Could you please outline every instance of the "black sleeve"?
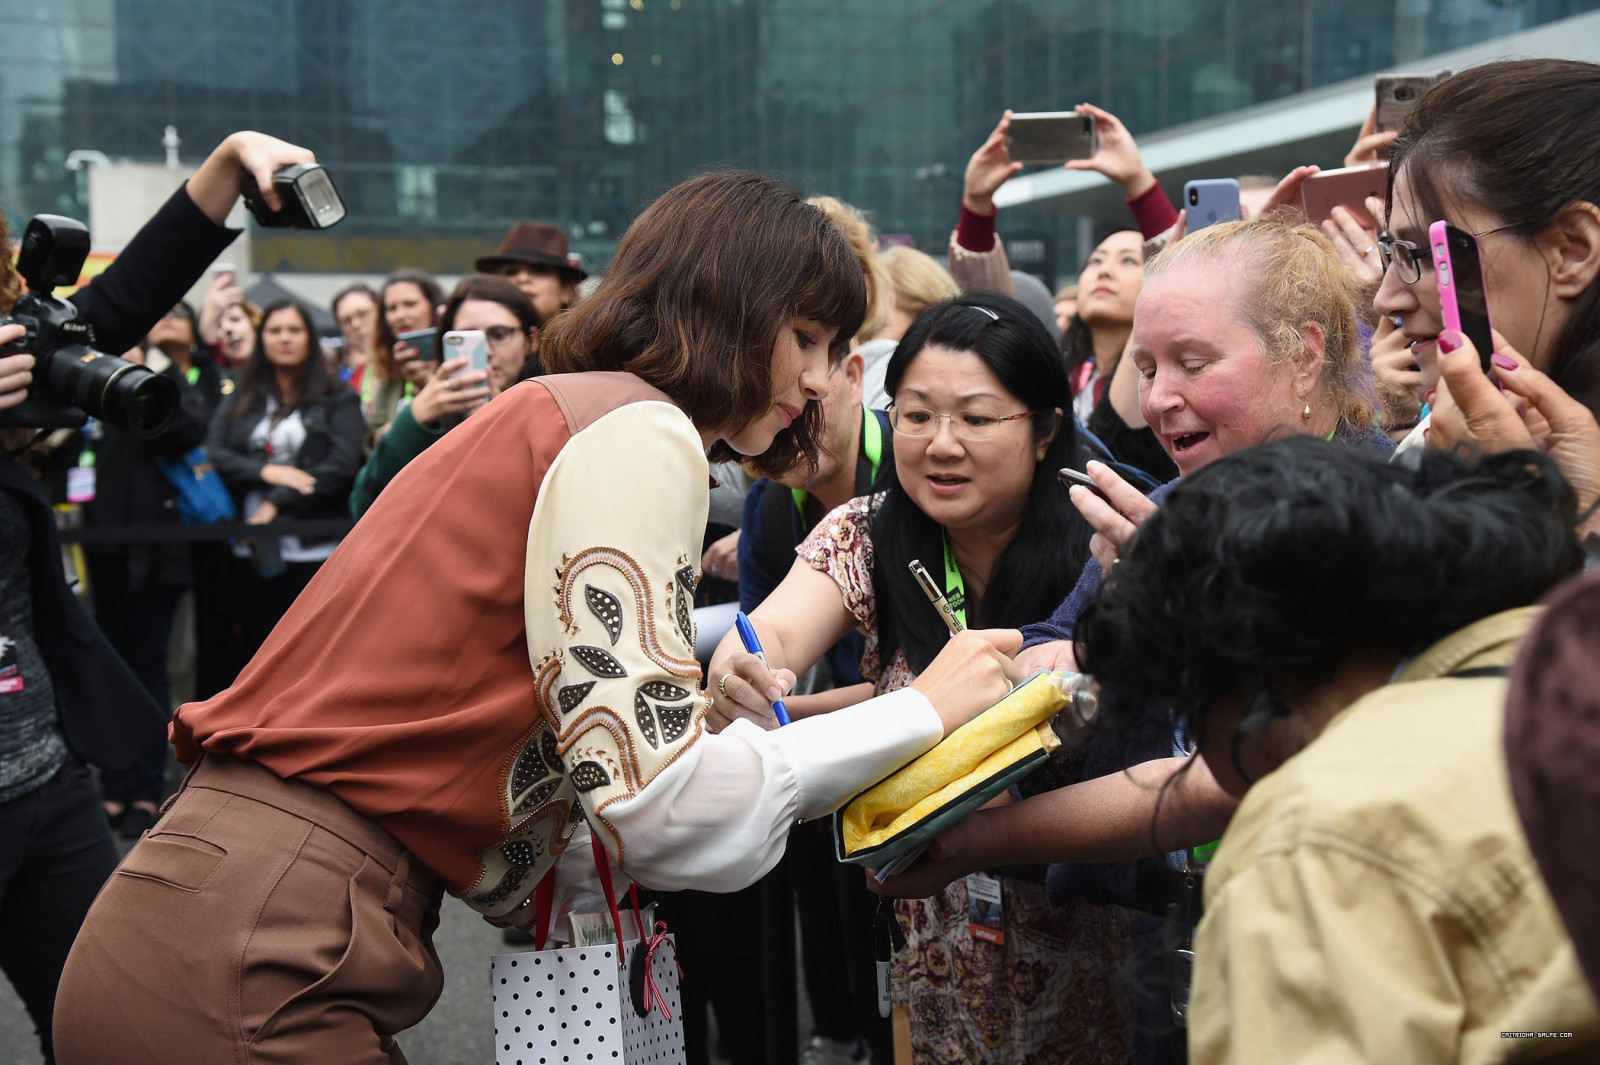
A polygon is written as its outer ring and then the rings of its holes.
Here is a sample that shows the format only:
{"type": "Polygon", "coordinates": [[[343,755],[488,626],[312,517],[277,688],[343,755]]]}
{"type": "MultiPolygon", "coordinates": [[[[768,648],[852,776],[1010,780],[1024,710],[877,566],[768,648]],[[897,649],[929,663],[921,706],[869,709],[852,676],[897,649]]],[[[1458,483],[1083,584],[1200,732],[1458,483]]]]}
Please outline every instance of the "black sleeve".
{"type": "Polygon", "coordinates": [[[206,452],[216,470],[229,487],[239,491],[256,487],[260,482],[260,475],[265,462],[230,446],[227,432],[233,419],[231,413],[240,393],[236,392],[225,397],[213,414],[205,440],[206,452]]]}
{"type": "Polygon", "coordinates": [[[324,508],[330,498],[339,500],[341,513],[356,476],[363,464],[365,427],[359,396],[353,391],[339,384],[337,391],[319,401],[327,406],[325,430],[326,438],[310,457],[299,463],[299,467],[315,479],[315,490],[309,496],[277,485],[269,490],[267,497],[284,514],[302,514],[324,508]]]}
{"type": "Polygon", "coordinates": [[[118,356],[140,342],[151,327],[181,299],[212,261],[232,242],[239,232],[213,223],[191,200],[185,188],[178,189],[103,272],[70,298],[83,318],[95,328],[97,350],[118,356]]]}

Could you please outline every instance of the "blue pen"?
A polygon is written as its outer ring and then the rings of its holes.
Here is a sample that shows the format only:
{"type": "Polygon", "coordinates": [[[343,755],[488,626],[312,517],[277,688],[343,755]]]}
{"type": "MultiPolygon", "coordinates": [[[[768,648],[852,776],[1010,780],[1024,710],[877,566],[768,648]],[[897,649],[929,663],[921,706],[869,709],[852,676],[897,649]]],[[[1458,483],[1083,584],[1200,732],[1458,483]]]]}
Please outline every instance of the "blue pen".
{"type": "MultiPolygon", "coordinates": [[[[768,665],[764,652],[756,632],[744,612],[740,611],[735,614],[734,623],[745,650],[757,656],[764,666],[768,665]]],[[[773,702],[773,708],[780,726],[790,724],[791,719],[782,698],[773,702]]]]}

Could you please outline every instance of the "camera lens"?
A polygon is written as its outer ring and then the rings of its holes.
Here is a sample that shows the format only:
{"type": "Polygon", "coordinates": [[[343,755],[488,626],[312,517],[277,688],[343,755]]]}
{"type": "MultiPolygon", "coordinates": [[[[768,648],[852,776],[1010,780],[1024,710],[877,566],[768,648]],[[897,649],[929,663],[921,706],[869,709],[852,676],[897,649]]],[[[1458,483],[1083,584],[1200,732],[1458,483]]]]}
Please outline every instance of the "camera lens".
{"type": "MultiPolygon", "coordinates": [[[[109,423],[122,425],[136,435],[147,435],[153,433],[166,423],[178,406],[179,396],[175,383],[164,377],[145,371],[138,374],[124,373],[108,385],[106,392],[106,419],[109,423]]],[[[144,368],[135,366],[130,369],[139,370],[144,368]]]]}
{"type": "Polygon", "coordinates": [[[1190,206],[1198,206],[1198,191],[1191,188],[1188,193],[1188,201],[1190,206]]]}
{"type": "Polygon", "coordinates": [[[174,382],[143,367],[116,357],[95,353],[84,347],[75,345],[52,352],[44,370],[49,387],[76,407],[114,427],[140,435],[148,435],[159,429],[173,413],[179,404],[179,392],[174,382]]]}

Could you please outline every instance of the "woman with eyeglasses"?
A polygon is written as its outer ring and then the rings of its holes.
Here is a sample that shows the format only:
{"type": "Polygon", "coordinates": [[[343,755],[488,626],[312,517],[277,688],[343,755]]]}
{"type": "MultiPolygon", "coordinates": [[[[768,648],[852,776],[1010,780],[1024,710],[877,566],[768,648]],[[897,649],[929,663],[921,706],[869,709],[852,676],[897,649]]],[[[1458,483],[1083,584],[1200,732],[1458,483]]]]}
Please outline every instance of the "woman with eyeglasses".
{"type": "MultiPolygon", "coordinates": [[[[1600,66],[1576,61],[1540,59],[1492,63],[1462,72],[1437,85],[1414,108],[1392,149],[1386,232],[1377,243],[1386,271],[1374,304],[1382,314],[1396,317],[1434,397],[1429,401],[1435,413],[1452,408],[1449,383],[1439,384],[1439,357],[1460,351],[1466,338],[1444,328],[1428,229],[1441,218],[1477,237],[1491,323],[1500,336],[1492,359],[1503,384],[1520,364],[1531,364],[1592,411],[1600,411],[1600,177],[1600,66]]],[[[1429,443],[1446,447],[1470,435],[1459,419],[1434,417],[1427,426],[1429,443]]],[[[1478,365],[1474,351],[1462,367],[1478,365]]]]}
{"type": "Polygon", "coordinates": [[[357,477],[349,502],[353,517],[361,517],[386,485],[411,461],[452,428],[517,381],[543,373],[536,355],[537,336],[543,322],[530,299],[518,287],[503,278],[479,274],[463,278],[451,295],[439,320],[439,336],[454,330],[480,330],[486,334],[488,371],[470,370],[467,357],[445,358],[411,402],[400,406],[357,477]]]}
{"type": "MultiPolygon", "coordinates": [[[[879,695],[909,685],[951,636],[907,568],[913,559],[923,562],[968,627],[1013,627],[1046,615],[1074,584],[1087,557],[1089,530],[1056,480],[1058,470],[1079,460],[1067,373],[1057,347],[1038,319],[1019,303],[997,294],[974,292],[931,306],[912,323],[890,361],[885,381],[895,452],[877,495],[853,500],[829,514],[801,546],[790,574],[751,615],[773,669],[803,672],[852,628],[867,636],[861,671],[879,695]]],[[[968,884],[960,880],[932,899],[896,904],[909,944],[895,956],[894,999],[909,1014],[912,1051],[918,1060],[970,1062],[1127,1061],[1131,1039],[1118,991],[1117,968],[1129,951],[1126,911],[1084,903],[1054,909],[1045,903],[1041,877],[999,876],[1007,931],[1004,947],[973,938],[968,925],[968,884]]],[[[748,719],[770,728],[773,677],[731,637],[711,660],[712,724],[748,719]]]]}

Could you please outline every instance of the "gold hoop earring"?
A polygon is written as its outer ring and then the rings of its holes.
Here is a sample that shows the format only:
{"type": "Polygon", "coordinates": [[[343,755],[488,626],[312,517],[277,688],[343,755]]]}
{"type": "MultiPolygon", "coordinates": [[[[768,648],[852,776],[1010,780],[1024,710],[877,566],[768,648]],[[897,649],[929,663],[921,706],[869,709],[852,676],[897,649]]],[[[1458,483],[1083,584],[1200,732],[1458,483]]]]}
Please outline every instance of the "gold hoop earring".
{"type": "Polygon", "coordinates": [[[1303,406],[1302,416],[1303,420],[1310,420],[1312,416],[1312,410],[1308,402],[1303,406]]]}

